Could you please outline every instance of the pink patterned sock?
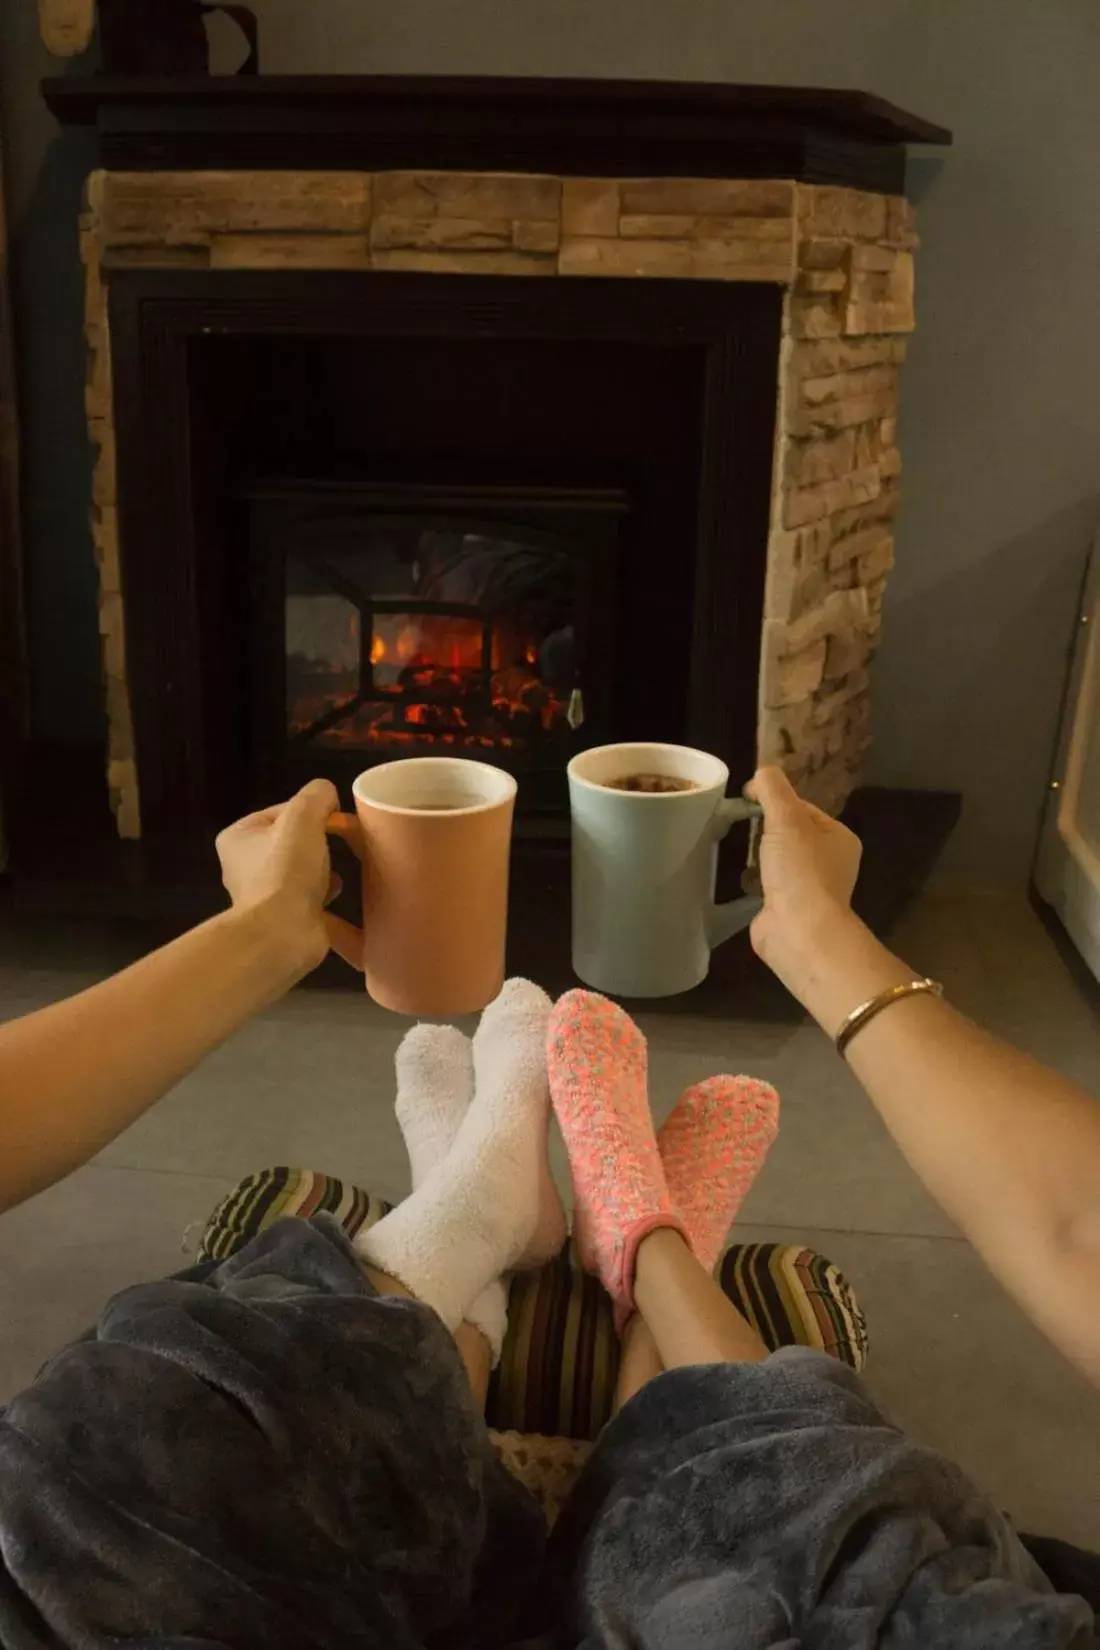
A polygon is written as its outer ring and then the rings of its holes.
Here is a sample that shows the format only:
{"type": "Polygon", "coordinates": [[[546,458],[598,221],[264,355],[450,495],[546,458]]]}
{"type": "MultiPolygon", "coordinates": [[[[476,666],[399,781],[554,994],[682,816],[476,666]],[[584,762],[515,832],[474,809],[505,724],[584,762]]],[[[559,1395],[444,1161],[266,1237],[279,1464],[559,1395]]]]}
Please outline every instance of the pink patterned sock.
{"type": "Polygon", "coordinates": [[[633,1304],[633,1275],[637,1247],[644,1237],[658,1226],[684,1230],[670,1200],[654,1133],[647,1093],[646,1040],[623,1009],[597,994],[574,989],[559,1000],[551,1015],[547,1045],[551,1098],[569,1156],[574,1188],[574,1241],[583,1266],[597,1273],[616,1305],[629,1309],[633,1304]]]}
{"type": "Polygon", "coordinates": [[[732,1224],[778,1133],[779,1095],[769,1084],[748,1077],[714,1076],[686,1089],[658,1135],[658,1144],[670,1196],[696,1257],[711,1272],[725,1247],[732,1224]]]}

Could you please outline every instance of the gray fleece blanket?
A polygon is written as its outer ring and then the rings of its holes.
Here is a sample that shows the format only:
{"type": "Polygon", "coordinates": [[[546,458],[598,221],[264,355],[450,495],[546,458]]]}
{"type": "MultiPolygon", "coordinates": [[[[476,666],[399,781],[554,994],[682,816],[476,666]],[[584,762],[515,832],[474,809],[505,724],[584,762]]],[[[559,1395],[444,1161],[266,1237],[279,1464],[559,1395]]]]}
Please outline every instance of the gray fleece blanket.
{"type": "Polygon", "coordinates": [[[996,1507],[952,1464],[916,1443],[882,1417],[856,1373],[817,1351],[787,1348],[758,1365],[694,1367],[662,1375],[642,1390],[606,1431],[554,1535],[548,1568],[552,1587],[569,1599],[561,1642],[663,1650],[890,1650],[1083,1650],[1098,1643],[1093,1613],[1080,1598],[1057,1596],[996,1507]]]}
{"type": "Polygon", "coordinates": [[[779,1353],[761,1366],[693,1368],[659,1377],[605,1431],[545,1558],[543,1525],[534,1504],[498,1465],[450,1337],[426,1308],[375,1294],[334,1221],[281,1221],[228,1261],[115,1296],[89,1335],[57,1356],[0,1417],[0,1644],[7,1650],[210,1650],[354,1650],[358,1647],[495,1646],[530,1632],[572,1646],[735,1649],[1040,1650],[1094,1645],[1094,1617],[1081,1601],[1055,1595],[998,1513],[957,1471],[886,1424],[851,1373],[813,1352],[779,1353]]]}

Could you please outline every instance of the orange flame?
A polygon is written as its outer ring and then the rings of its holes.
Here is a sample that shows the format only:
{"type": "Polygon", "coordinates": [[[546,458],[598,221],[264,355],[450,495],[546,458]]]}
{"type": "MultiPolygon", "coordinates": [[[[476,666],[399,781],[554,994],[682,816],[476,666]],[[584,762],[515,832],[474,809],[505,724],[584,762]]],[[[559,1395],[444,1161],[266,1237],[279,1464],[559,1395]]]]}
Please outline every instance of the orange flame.
{"type": "MultiPolygon", "coordinates": [[[[491,641],[489,706],[481,700],[485,654],[484,634],[479,624],[467,618],[453,620],[443,615],[419,615],[398,627],[392,620],[373,633],[370,643],[370,664],[387,666],[388,679],[379,685],[379,699],[363,705],[316,737],[322,745],[339,748],[462,746],[484,750],[522,748],[537,730],[547,734],[565,726],[566,704],[539,675],[537,639],[494,627],[491,641]]],[[[295,698],[290,715],[290,732],[300,734],[355,693],[346,673],[333,672],[331,683],[320,681],[295,698]]]]}

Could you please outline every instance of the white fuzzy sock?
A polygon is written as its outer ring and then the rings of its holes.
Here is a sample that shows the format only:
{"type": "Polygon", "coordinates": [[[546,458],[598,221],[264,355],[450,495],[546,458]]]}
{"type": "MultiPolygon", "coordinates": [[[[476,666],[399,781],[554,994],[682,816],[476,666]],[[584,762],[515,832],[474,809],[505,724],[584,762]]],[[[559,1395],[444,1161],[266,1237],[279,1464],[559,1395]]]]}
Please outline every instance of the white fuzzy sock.
{"type": "Polygon", "coordinates": [[[474,1069],[470,1041],[454,1026],[418,1024],[405,1035],[394,1058],[397,1083],[396,1114],[409,1158],[413,1190],[417,1190],[429,1173],[448,1155],[474,1094],[474,1069]]]}
{"type": "Polygon", "coordinates": [[[519,1135],[516,1148],[523,1147],[520,1165],[526,1197],[532,1200],[528,1207],[529,1232],[511,1270],[537,1269],[558,1254],[566,1240],[566,1223],[560,1198],[550,1173],[547,1143],[550,1109],[546,1046],[552,1002],[539,986],[519,977],[506,981],[499,997],[484,1013],[472,1041],[476,1097],[466,1128],[474,1121],[474,1111],[484,1107],[488,1115],[503,1117],[514,1113],[539,1118],[539,1125],[519,1135]]]}
{"type": "MultiPolygon", "coordinates": [[[[552,1257],[564,1242],[565,1226],[561,1205],[549,1174],[546,1155],[549,1102],[544,1043],[552,1004],[539,988],[524,980],[510,980],[485,1012],[473,1043],[475,1094],[448,1155],[432,1169],[409,1198],[356,1241],[356,1250],[367,1263],[395,1278],[455,1329],[489,1283],[518,1266],[535,1266],[552,1257]]],[[[491,1340],[495,1357],[501,1348],[491,1340]]]]}
{"type": "MultiPolygon", "coordinates": [[[[396,1114],[408,1154],[414,1193],[449,1153],[474,1096],[474,1065],[470,1042],[456,1027],[419,1024],[406,1035],[397,1051],[395,1062],[397,1081],[396,1114]]],[[[500,1277],[489,1283],[465,1313],[465,1320],[479,1330],[493,1350],[494,1364],[498,1361],[507,1326],[507,1287],[500,1277]]]]}

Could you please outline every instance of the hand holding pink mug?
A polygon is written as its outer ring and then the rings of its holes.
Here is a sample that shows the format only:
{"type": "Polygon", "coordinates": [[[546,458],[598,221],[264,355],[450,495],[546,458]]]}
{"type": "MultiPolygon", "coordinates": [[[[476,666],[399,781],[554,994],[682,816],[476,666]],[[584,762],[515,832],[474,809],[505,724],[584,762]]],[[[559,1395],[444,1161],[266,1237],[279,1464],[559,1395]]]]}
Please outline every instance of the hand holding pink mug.
{"type": "Polygon", "coordinates": [[[353,784],[356,814],[333,814],[327,828],[350,845],[362,864],[363,929],[330,915],[328,921],[331,943],[344,960],[364,973],[367,991],[379,1005],[404,1014],[447,1017],[481,1010],[498,995],[504,980],[510,841],[517,782],[512,776],[488,764],[463,759],[430,757],[399,760],[364,771],[353,784]]]}

